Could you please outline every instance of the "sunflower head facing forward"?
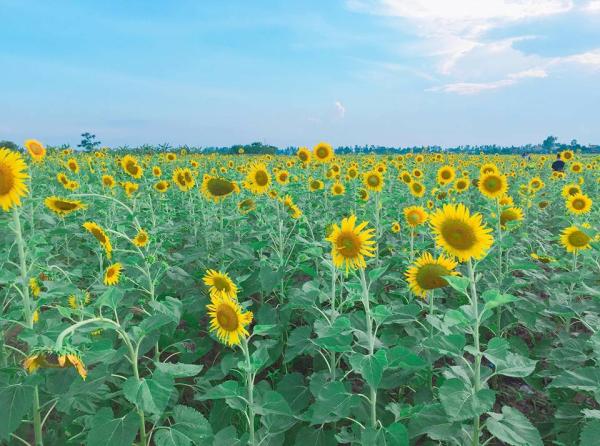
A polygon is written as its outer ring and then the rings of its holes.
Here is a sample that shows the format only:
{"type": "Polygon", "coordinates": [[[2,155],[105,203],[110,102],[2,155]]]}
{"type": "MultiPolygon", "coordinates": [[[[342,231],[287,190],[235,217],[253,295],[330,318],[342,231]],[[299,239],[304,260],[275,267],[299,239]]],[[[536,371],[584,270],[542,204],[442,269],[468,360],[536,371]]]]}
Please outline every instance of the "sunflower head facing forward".
{"type": "Polygon", "coordinates": [[[459,274],[454,271],[457,266],[456,262],[450,258],[442,254],[436,259],[429,253],[426,252],[407,270],[406,275],[409,286],[412,292],[421,297],[425,297],[427,292],[431,290],[444,287],[448,285],[445,276],[455,275],[459,274]]]}
{"type": "Polygon", "coordinates": [[[238,288],[228,275],[229,274],[219,271],[208,269],[203,279],[204,284],[209,287],[209,291],[211,295],[223,294],[228,297],[234,299],[237,297],[238,288]]]}
{"type": "Polygon", "coordinates": [[[211,295],[211,303],[207,306],[208,314],[210,318],[210,331],[215,332],[218,339],[222,342],[230,346],[239,345],[242,337],[248,337],[249,333],[246,327],[252,322],[253,317],[253,313],[249,311],[244,313],[238,301],[228,296],[223,292],[211,295]]]}
{"type": "Polygon", "coordinates": [[[481,214],[477,214],[471,215],[469,210],[462,204],[446,204],[431,215],[430,222],[438,246],[442,247],[448,254],[456,257],[463,262],[473,258],[478,259],[483,258],[493,243],[493,238],[491,234],[491,229],[486,227],[482,220],[481,214]]]}
{"type": "Polygon", "coordinates": [[[589,249],[591,247],[590,243],[592,239],[589,235],[576,226],[571,226],[564,229],[560,237],[560,242],[567,251],[568,252],[577,252],[581,250],[589,249]]]}
{"type": "Polygon", "coordinates": [[[365,221],[356,226],[356,216],[352,215],[343,219],[340,226],[334,223],[331,233],[326,239],[332,246],[332,252],[333,262],[336,267],[340,267],[345,266],[346,272],[350,269],[362,269],[366,268],[366,264],[365,257],[373,257],[375,249],[374,232],[373,228],[365,229],[369,222],[365,221]]]}
{"type": "Polygon", "coordinates": [[[19,153],[8,150],[0,147],[0,206],[4,211],[8,211],[14,206],[19,206],[21,202],[20,199],[26,195],[28,191],[25,181],[28,177],[27,172],[27,166],[22,157],[19,153]]]}

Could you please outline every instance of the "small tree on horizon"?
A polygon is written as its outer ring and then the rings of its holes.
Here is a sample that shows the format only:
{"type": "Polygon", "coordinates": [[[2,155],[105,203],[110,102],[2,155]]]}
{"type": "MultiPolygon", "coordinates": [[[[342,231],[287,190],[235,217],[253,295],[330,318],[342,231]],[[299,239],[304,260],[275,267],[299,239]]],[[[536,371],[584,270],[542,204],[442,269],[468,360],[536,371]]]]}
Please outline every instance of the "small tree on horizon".
{"type": "Polygon", "coordinates": [[[86,132],[81,134],[82,139],[80,144],[77,146],[82,148],[86,151],[92,151],[96,149],[97,147],[101,145],[101,142],[96,140],[96,135],[86,132]]]}

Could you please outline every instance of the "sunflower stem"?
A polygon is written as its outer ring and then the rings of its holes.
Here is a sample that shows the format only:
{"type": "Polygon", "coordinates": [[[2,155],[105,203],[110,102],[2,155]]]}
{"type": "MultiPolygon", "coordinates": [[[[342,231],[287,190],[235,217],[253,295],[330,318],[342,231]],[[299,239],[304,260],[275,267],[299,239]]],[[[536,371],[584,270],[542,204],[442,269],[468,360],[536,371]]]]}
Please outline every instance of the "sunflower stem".
{"type": "MultiPolygon", "coordinates": [[[[337,270],[333,263],[331,265],[332,276],[331,281],[331,293],[330,297],[331,317],[331,324],[333,324],[336,318],[336,310],[335,306],[336,298],[336,288],[337,270]]],[[[331,374],[331,378],[334,382],[336,378],[336,354],[334,350],[330,352],[331,374]]]]}
{"type": "MultiPolygon", "coordinates": [[[[503,280],[502,259],[502,240],[501,217],[501,211],[500,200],[496,197],[497,219],[497,230],[498,242],[497,246],[498,250],[498,291],[501,292],[501,288],[503,280]]],[[[502,333],[501,327],[502,309],[500,305],[496,310],[497,320],[497,331],[499,337],[502,333]]]]}
{"type": "MultiPolygon", "coordinates": [[[[370,307],[369,296],[369,292],[364,269],[360,267],[360,279],[362,290],[362,299],[365,310],[366,322],[366,327],[368,338],[368,348],[369,356],[373,356],[374,350],[375,338],[373,330],[373,321],[370,307]]],[[[377,390],[374,386],[370,386],[370,395],[369,399],[370,403],[370,414],[371,428],[376,429],[377,425],[377,415],[376,411],[377,399],[377,390]]]]}
{"type": "MultiPolygon", "coordinates": [[[[481,360],[482,354],[481,356],[479,337],[479,328],[480,320],[478,306],[478,299],[475,280],[474,269],[471,258],[468,261],[468,270],[470,285],[470,293],[472,308],[472,312],[475,320],[473,328],[473,333],[475,353],[474,374],[474,378],[473,382],[474,388],[474,393],[477,394],[481,388],[481,378],[480,374],[481,360]]],[[[473,427],[472,446],[479,446],[480,424],[480,416],[475,416],[473,422],[473,427]]]]}
{"type": "Polygon", "coordinates": [[[245,357],[246,365],[245,369],[246,376],[247,394],[248,406],[247,410],[249,429],[249,445],[256,446],[254,422],[255,413],[254,408],[254,374],[252,371],[252,366],[249,352],[249,348],[247,339],[245,336],[241,336],[241,347],[245,357]]]}
{"type": "MultiPolygon", "coordinates": [[[[19,265],[24,311],[24,315],[27,326],[32,329],[34,324],[33,317],[32,303],[30,298],[29,289],[25,249],[25,243],[23,237],[19,211],[16,205],[13,209],[13,216],[14,230],[18,252],[19,260],[19,265]]],[[[36,446],[43,446],[43,441],[41,419],[39,393],[38,386],[34,385],[33,403],[33,410],[34,441],[36,446]]]]}

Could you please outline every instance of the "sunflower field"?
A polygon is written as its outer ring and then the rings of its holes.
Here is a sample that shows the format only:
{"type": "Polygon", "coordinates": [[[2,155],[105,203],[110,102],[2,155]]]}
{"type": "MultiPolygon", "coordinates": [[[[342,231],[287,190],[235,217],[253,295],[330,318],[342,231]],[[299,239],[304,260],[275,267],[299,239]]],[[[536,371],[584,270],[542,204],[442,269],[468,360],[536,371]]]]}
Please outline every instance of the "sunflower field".
{"type": "Polygon", "coordinates": [[[599,156],[563,151],[564,171],[551,170],[556,154],[530,156],[411,153],[399,155],[336,155],[329,143],[299,149],[296,156],[202,154],[184,150],[169,152],[100,150],[88,152],[48,149],[37,140],[27,140],[23,151],[0,150],[0,445],[220,446],[337,445],[596,445],[600,436],[600,267],[599,156]]]}

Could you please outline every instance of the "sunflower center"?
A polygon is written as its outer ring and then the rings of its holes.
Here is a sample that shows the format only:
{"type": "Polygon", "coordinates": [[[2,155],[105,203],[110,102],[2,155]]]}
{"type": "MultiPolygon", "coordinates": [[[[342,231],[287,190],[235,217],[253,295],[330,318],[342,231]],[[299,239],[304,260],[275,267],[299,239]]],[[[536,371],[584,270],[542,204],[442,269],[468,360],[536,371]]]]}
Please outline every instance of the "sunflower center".
{"type": "Polygon", "coordinates": [[[107,277],[111,278],[116,274],[116,270],[113,268],[109,268],[107,271],[107,277]]]}
{"type": "Polygon", "coordinates": [[[570,234],[568,238],[570,244],[574,246],[575,247],[582,247],[586,246],[589,242],[590,241],[590,237],[588,235],[581,231],[577,230],[570,234]]]}
{"type": "Polygon", "coordinates": [[[217,319],[221,328],[227,331],[232,332],[236,330],[239,326],[239,322],[238,317],[235,311],[231,306],[227,305],[220,305],[217,311],[217,319]]]}
{"type": "Polygon", "coordinates": [[[416,276],[416,280],[420,287],[425,290],[429,290],[443,287],[447,285],[447,281],[442,277],[450,274],[450,271],[443,266],[438,264],[426,264],[419,268],[416,276]]]}
{"type": "Polygon", "coordinates": [[[36,155],[40,155],[43,153],[43,149],[42,146],[36,143],[32,143],[29,148],[32,153],[36,155]]]}
{"type": "Polygon", "coordinates": [[[498,177],[492,176],[485,179],[484,186],[486,190],[492,192],[496,192],[500,190],[501,188],[501,182],[498,177]]]}
{"type": "Polygon", "coordinates": [[[304,152],[300,152],[299,155],[298,155],[301,161],[306,161],[307,159],[308,158],[306,153],[304,152]]]}
{"type": "Polygon", "coordinates": [[[255,182],[260,186],[265,186],[267,185],[269,180],[268,176],[266,172],[262,170],[260,170],[255,173],[255,182]]]}
{"type": "Polygon", "coordinates": [[[568,194],[570,195],[574,195],[578,193],[579,191],[579,189],[575,187],[571,187],[570,189],[569,187],[568,194]]]}
{"type": "Polygon", "coordinates": [[[447,180],[451,178],[451,172],[447,170],[443,170],[445,171],[442,171],[441,176],[443,179],[447,180]]]}
{"type": "Polygon", "coordinates": [[[337,239],[336,245],[338,253],[347,258],[352,258],[357,256],[360,252],[361,246],[361,242],[357,235],[352,232],[342,232],[337,239]]]}
{"type": "Polygon", "coordinates": [[[573,200],[572,205],[573,208],[577,210],[581,210],[585,208],[586,204],[587,203],[583,200],[578,198],[578,199],[573,200]]]}
{"type": "Polygon", "coordinates": [[[131,175],[135,175],[138,173],[139,169],[139,168],[134,161],[131,160],[127,162],[126,167],[127,172],[131,174],[131,175]]]}
{"type": "Polygon", "coordinates": [[[501,225],[505,225],[507,221],[512,221],[517,220],[518,217],[516,213],[510,210],[506,210],[501,213],[500,222],[501,220],[501,225]]]}
{"type": "Polygon", "coordinates": [[[379,185],[379,179],[377,176],[373,175],[372,175],[368,177],[368,183],[369,185],[374,187],[379,185]]]}
{"type": "Polygon", "coordinates": [[[475,244],[476,238],[474,231],[469,225],[459,220],[449,220],[444,222],[441,229],[441,233],[443,237],[449,245],[456,249],[463,250],[467,250],[475,244]]]}
{"type": "Polygon", "coordinates": [[[5,195],[9,193],[13,188],[15,183],[15,179],[12,171],[9,166],[3,163],[0,163],[0,195],[5,195]]]}
{"type": "Polygon", "coordinates": [[[422,188],[420,184],[416,183],[414,183],[413,186],[413,190],[418,193],[422,191],[422,188]]]}
{"type": "Polygon", "coordinates": [[[77,203],[69,202],[61,200],[57,200],[54,202],[54,206],[63,211],[69,211],[73,210],[77,208],[77,203]]]}
{"type": "Polygon", "coordinates": [[[232,183],[226,180],[218,178],[213,178],[208,181],[207,186],[210,193],[214,196],[225,196],[232,192],[234,188],[232,183]]]}
{"type": "Polygon", "coordinates": [[[328,151],[326,147],[319,147],[316,152],[317,156],[320,158],[326,158],[328,155],[328,151]]]}
{"type": "Polygon", "coordinates": [[[96,239],[102,244],[106,243],[106,237],[104,233],[100,230],[97,228],[93,228],[92,227],[91,232],[96,239]]]}
{"type": "Polygon", "coordinates": [[[408,214],[408,218],[411,223],[415,223],[416,224],[420,222],[421,220],[420,215],[416,212],[412,212],[408,214]]]}
{"type": "Polygon", "coordinates": [[[221,277],[214,277],[213,280],[213,286],[219,290],[220,291],[226,291],[226,292],[230,291],[230,287],[228,281],[225,279],[221,277]]]}

